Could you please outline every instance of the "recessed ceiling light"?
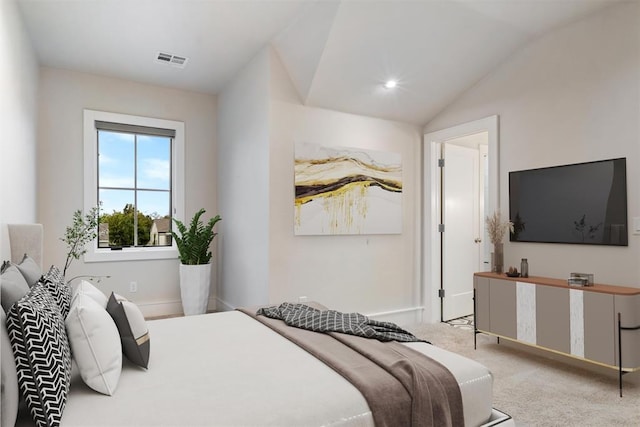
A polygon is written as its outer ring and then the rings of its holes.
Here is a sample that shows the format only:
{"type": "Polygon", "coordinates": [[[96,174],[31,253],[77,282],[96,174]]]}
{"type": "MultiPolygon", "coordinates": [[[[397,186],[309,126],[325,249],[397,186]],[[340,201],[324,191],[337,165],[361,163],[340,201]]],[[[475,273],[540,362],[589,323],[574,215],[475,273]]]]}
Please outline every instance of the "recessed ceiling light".
{"type": "Polygon", "coordinates": [[[393,80],[389,80],[385,82],[384,87],[387,89],[392,89],[396,87],[397,85],[397,81],[393,80]]]}

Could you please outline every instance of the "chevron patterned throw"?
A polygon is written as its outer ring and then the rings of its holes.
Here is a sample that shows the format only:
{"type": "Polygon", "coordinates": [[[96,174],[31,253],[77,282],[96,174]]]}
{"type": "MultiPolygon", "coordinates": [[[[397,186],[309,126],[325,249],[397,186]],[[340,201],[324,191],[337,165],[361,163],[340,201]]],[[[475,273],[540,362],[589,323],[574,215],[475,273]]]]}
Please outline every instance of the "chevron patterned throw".
{"type": "Polygon", "coordinates": [[[59,427],[65,405],[70,382],[71,358],[69,345],[64,323],[55,299],[47,290],[43,284],[37,283],[28,294],[13,305],[8,314],[7,325],[16,363],[19,384],[37,427],[59,427]]]}
{"type": "Polygon", "coordinates": [[[394,323],[373,320],[364,315],[357,313],[344,313],[333,310],[314,308],[304,304],[285,303],[275,306],[259,308],[256,314],[275,319],[283,320],[287,325],[316,332],[338,332],[383,341],[413,342],[422,341],[409,332],[404,330],[394,323]]]}

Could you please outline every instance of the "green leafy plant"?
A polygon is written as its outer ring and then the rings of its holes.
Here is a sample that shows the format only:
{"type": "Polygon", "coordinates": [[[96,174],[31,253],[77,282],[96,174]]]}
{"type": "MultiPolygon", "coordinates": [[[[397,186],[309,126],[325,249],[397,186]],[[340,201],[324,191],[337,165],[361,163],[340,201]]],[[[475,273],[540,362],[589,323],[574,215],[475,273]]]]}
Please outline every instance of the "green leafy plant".
{"type": "Polygon", "coordinates": [[[188,228],[179,220],[173,218],[173,221],[176,225],[179,234],[172,230],[171,233],[175,241],[178,248],[181,263],[187,265],[193,265],[208,264],[212,258],[212,253],[209,249],[211,243],[217,234],[212,230],[216,223],[222,219],[219,214],[209,220],[206,224],[199,219],[205,212],[204,208],[198,211],[192,219],[188,228]]]}
{"type": "Polygon", "coordinates": [[[78,259],[87,252],[85,245],[96,238],[98,230],[98,223],[99,207],[94,207],[84,216],[82,210],[76,210],[73,215],[72,225],[66,227],[65,236],[59,239],[66,243],[68,251],[64,268],[63,275],[65,274],[72,261],[78,259]]]}

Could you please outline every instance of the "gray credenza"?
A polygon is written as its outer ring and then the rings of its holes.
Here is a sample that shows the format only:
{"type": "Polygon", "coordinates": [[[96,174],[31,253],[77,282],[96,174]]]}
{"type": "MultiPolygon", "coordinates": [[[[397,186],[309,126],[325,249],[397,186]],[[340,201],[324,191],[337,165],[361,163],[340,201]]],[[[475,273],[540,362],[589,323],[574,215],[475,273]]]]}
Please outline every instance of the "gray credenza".
{"type": "Polygon", "coordinates": [[[540,277],[512,278],[502,274],[483,272],[474,274],[474,312],[476,333],[488,334],[563,354],[619,370],[620,392],[622,396],[622,374],[640,370],[640,289],[627,287],[598,284],[586,287],[569,286],[565,280],[540,277]]]}

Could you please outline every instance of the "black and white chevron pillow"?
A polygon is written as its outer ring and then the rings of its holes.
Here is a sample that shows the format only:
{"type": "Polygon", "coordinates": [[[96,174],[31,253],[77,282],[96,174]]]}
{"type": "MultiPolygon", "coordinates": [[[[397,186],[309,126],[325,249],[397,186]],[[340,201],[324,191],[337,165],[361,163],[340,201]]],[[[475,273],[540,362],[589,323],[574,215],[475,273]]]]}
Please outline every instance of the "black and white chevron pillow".
{"type": "Polygon", "coordinates": [[[35,422],[38,427],[50,427],[59,426],[65,406],[70,383],[71,359],[69,344],[63,320],[56,302],[43,284],[37,283],[28,294],[14,304],[7,315],[7,326],[16,364],[19,385],[35,422]]]}
{"type": "Polygon", "coordinates": [[[43,275],[40,281],[54,298],[60,310],[63,320],[65,319],[70,309],[72,294],[71,286],[65,282],[64,276],[63,276],[58,267],[52,265],[47,273],[43,275]]]}

